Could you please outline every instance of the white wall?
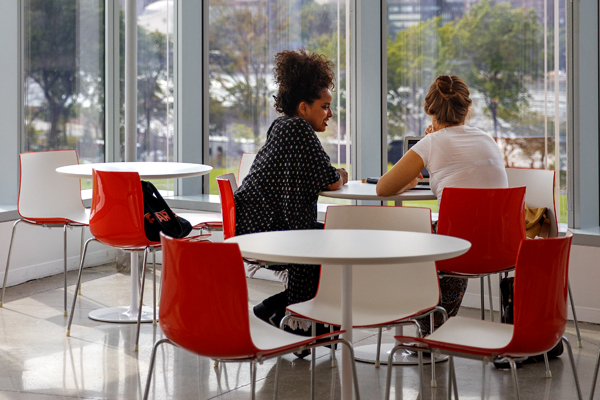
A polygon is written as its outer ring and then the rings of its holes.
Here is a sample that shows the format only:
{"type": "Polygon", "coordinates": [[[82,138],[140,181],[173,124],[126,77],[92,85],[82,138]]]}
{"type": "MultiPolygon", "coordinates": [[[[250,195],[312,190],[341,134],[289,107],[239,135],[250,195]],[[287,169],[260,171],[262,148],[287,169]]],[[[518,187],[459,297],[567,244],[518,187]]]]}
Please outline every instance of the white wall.
{"type": "MultiPolygon", "coordinates": [[[[600,260],[600,248],[588,246],[577,246],[573,245],[571,251],[569,270],[570,282],[576,308],[577,318],[581,321],[596,323],[600,323],[600,270],[598,260],[600,260]]],[[[480,287],[478,279],[470,279],[468,289],[462,304],[464,306],[478,308],[480,307],[480,287]]],[[[498,281],[497,275],[492,278],[492,287],[494,306],[495,311],[499,310],[498,281]]],[[[487,278],[485,282],[486,287],[485,292],[485,305],[489,310],[489,305],[487,291],[487,278]]],[[[572,318],[570,306],[569,308],[569,318],[572,318]]]]}
{"type": "MultiPolygon", "coordinates": [[[[13,247],[7,284],[10,286],[31,280],[60,273],[63,271],[63,228],[47,228],[21,223],[17,227],[13,247]]],[[[95,266],[114,261],[116,251],[106,246],[96,243],[92,243],[88,247],[85,263],[86,266],[95,266]]],[[[81,228],[75,228],[67,230],[67,269],[76,270],[79,266],[79,257],[81,234],[81,228]]],[[[12,229],[14,221],[0,223],[0,283],[3,281],[12,229]]],[[[90,237],[89,231],[86,227],[85,240],[90,237]]]]}

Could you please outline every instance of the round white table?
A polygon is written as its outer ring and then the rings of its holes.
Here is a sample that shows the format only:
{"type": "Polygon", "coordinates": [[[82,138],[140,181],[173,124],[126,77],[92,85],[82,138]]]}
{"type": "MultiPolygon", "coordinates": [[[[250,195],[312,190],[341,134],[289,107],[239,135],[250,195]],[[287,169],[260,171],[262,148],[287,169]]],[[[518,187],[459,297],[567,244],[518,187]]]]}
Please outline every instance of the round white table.
{"type": "Polygon", "coordinates": [[[367,183],[363,183],[357,180],[353,180],[344,185],[340,189],[331,191],[324,191],[320,193],[321,196],[333,198],[356,200],[392,201],[396,202],[399,206],[403,201],[426,200],[437,200],[437,198],[430,189],[426,190],[414,189],[405,191],[403,193],[391,196],[379,196],[376,192],[376,184],[367,183]]]}
{"type": "MultiPolygon", "coordinates": [[[[281,263],[336,265],[347,267],[355,265],[384,264],[408,263],[439,260],[451,258],[464,254],[471,246],[468,241],[448,236],[409,232],[369,230],[367,235],[364,230],[332,230],[303,230],[254,233],[231,238],[225,241],[237,243],[243,256],[248,258],[281,263]]],[[[342,328],[345,332],[342,337],[352,343],[352,268],[342,268],[342,328]]],[[[352,399],[352,385],[351,360],[348,352],[343,349],[341,373],[342,399],[352,399]]]]}
{"type": "MultiPolygon", "coordinates": [[[[211,166],[200,164],[168,162],[113,162],[109,163],[80,164],[60,167],[55,170],[62,174],[76,178],[91,179],[93,169],[105,171],[128,172],[138,172],[141,179],[169,179],[199,176],[207,174],[212,170],[211,166]]],[[[139,307],[139,272],[137,267],[138,263],[138,252],[131,252],[131,295],[130,306],[125,306],[105,308],[92,311],[87,315],[91,319],[104,322],[133,323],[137,322],[139,307]]],[[[151,322],[153,318],[153,311],[151,307],[144,306],[141,312],[141,322],[151,322]]]]}

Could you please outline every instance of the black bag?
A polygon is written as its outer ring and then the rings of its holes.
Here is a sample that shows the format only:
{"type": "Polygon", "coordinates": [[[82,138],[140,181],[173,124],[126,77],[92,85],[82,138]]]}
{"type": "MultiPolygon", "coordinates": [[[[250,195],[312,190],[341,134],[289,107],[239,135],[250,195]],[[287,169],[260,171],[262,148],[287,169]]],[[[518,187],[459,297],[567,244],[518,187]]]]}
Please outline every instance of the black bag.
{"type": "Polygon", "coordinates": [[[146,237],[151,241],[156,242],[160,242],[160,232],[174,238],[182,238],[187,236],[192,230],[192,226],[189,221],[177,216],[170,208],[152,183],[147,181],[141,181],[144,201],[144,225],[146,237]]]}
{"type": "MultiPolygon", "coordinates": [[[[501,279],[500,284],[500,290],[502,313],[502,322],[504,323],[513,324],[514,320],[513,308],[514,288],[514,277],[506,277],[501,279]]],[[[554,348],[547,352],[549,359],[560,356],[563,352],[563,344],[561,339],[554,348]]],[[[529,357],[533,361],[544,362],[543,354],[529,357]]]]}

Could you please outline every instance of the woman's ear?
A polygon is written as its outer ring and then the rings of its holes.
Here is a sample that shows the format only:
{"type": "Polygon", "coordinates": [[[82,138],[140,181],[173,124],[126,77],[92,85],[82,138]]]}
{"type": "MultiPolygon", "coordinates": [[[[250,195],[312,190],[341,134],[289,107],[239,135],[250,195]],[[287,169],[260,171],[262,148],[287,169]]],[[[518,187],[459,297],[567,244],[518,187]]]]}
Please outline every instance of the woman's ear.
{"type": "Polygon", "coordinates": [[[298,104],[297,113],[299,117],[304,118],[306,115],[307,102],[302,101],[298,104]]]}

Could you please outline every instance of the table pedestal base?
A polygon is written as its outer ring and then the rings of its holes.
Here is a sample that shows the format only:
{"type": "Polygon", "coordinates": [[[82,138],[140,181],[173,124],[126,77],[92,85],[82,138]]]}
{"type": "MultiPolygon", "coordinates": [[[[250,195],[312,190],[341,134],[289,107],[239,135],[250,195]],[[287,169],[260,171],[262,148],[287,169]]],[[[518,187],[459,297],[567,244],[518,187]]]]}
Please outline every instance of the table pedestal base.
{"type": "MultiPolygon", "coordinates": [[[[132,312],[130,307],[126,306],[117,307],[105,308],[92,311],[87,315],[90,319],[102,322],[119,323],[137,323],[138,316],[136,312],[132,312]]],[[[141,323],[148,323],[153,321],[153,312],[152,307],[144,306],[142,310],[141,323]]],[[[158,308],[156,314],[158,319],[158,308]]]]}
{"type": "MultiPolygon", "coordinates": [[[[362,362],[375,364],[376,360],[376,356],[377,344],[365,345],[354,347],[355,360],[362,362]]],[[[393,365],[418,365],[418,354],[411,352],[398,350],[395,354],[394,357],[393,365]]],[[[394,345],[394,344],[389,343],[381,345],[380,357],[379,359],[381,365],[387,365],[389,355],[394,345]]],[[[431,358],[428,353],[423,353],[423,364],[431,364],[431,358]]],[[[436,363],[442,362],[448,359],[448,355],[441,355],[434,358],[436,363]]]]}

